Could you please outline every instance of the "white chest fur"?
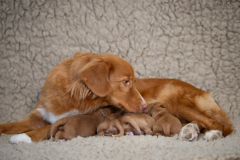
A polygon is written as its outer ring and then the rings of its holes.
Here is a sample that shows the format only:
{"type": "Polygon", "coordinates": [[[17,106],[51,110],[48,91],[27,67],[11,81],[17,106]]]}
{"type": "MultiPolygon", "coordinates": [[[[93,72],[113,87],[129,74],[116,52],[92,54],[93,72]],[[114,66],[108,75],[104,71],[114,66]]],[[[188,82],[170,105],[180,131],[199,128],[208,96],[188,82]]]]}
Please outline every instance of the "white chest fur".
{"type": "Polygon", "coordinates": [[[69,115],[83,114],[81,113],[80,113],[76,110],[75,109],[65,113],[61,115],[56,116],[52,113],[51,112],[47,112],[45,108],[37,108],[37,109],[44,119],[52,124],[58,120],[64,117],[71,116],[69,115]]]}

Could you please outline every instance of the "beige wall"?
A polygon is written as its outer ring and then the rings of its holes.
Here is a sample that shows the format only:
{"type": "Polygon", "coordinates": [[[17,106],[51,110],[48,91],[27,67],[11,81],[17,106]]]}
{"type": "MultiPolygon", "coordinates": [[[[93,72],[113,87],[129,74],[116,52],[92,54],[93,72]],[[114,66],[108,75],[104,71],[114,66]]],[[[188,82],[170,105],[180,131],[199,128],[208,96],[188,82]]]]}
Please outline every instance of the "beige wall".
{"type": "Polygon", "coordinates": [[[0,123],[23,119],[36,103],[47,74],[64,58],[72,56],[76,52],[107,52],[116,54],[129,61],[134,67],[137,77],[154,77],[175,78],[183,80],[212,93],[214,97],[232,118],[237,117],[240,111],[240,23],[240,3],[233,0],[187,1],[177,1],[125,0],[110,0],[76,1],[30,0],[16,1],[7,0],[0,2],[0,105],[0,123]]]}

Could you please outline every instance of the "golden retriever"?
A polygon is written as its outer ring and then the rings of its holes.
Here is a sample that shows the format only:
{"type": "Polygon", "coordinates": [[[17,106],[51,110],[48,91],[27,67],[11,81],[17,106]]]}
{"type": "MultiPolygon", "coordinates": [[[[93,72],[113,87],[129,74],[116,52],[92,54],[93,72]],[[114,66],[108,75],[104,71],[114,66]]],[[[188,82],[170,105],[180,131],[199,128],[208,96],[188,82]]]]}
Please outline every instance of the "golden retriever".
{"type": "Polygon", "coordinates": [[[70,115],[91,113],[101,107],[109,105],[113,105],[123,110],[131,112],[140,112],[147,107],[146,103],[135,87],[135,77],[133,68],[128,62],[113,54],[103,53],[98,54],[92,53],[80,54],[82,53],[76,53],[74,57],[68,59],[63,61],[48,74],[46,81],[41,92],[41,96],[35,107],[26,119],[17,122],[0,124],[0,134],[4,133],[7,134],[18,134],[10,138],[10,142],[15,143],[24,142],[28,143],[35,142],[49,138],[49,132],[52,124],[59,119],[70,115]]]}
{"type": "Polygon", "coordinates": [[[229,118],[224,111],[212,97],[210,93],[197,88],[185,82],[175,79],[162,79],[151,78],[147,79],[136,79],[135,85],[137,89],[146,101],[148,106],[145,110],[147,113],[152,106],[159,106],[163,105],[169,113],[173,115],[182,121],[185,121],[189,123],[181,129],[180,136],[181,140],[192,140],[197,138],[200,131],[208,133],[205,134],[207,140],[210,141],[221,138],[223,134],[223,136],[227,136],[233,131],[231,122],[230,122],[229,118]]]}

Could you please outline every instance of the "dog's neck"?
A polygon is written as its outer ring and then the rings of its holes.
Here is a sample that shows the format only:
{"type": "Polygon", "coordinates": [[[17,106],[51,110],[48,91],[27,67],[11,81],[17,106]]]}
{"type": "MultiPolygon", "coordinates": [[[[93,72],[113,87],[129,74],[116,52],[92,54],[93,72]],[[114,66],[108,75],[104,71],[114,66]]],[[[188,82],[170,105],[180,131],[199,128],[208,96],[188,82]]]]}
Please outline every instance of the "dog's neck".
{"type": "Polygon", "coordinates": [[[84,99],[89,96],[91,96],[92,99],[94,99],[98,96],[97,95],[93,93],[83,81],[77,81],[77,80],[73,82],[72,83],[69,88],[67,92],[70,92],[71,93],[71,97],[73,97],[80,100],[84,99]]]}
{"type": "Polygon", "coordinates": [[[73,82],[67,91],[67,94],[69,94],[69,98],[70,98],[68,102],[69,107],[76,109],[80,112],[84,114],[89,113],[91,113],[95,111],[101,107],[108,106],[109,104],[106,99],[107,98],[97,96],[97,95],[92,92],[84,82],[80,81],[76,81],[74,82],[73,82]],[[78,104],[77,106],[75,105],[78,104]],[[73,106],[74,105],[76,106],[73,106]]]}

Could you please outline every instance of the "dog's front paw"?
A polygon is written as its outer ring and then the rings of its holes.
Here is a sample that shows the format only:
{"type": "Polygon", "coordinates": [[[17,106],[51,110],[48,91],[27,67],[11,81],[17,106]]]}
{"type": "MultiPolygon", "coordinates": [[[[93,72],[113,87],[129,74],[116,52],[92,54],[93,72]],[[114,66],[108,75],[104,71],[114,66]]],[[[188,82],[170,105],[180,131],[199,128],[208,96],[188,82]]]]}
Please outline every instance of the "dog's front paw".
{"type": "Polygon", "coordinates": [[[222,138],[222,132],[218,130],[213,130],[209,131],[205,133],[205,137],[204,138],[208,140],[206,141],[212,141],[217,140],[222,138]]]}
{"type": "Polygon", "coordinates": [[[191,141],[197,139],[199,131],[198,125],[196,124],[188,123],[190,124],[188,124],[182,128],[179,134],[180,139],[182,140],[186,140],[191,141]]]}
{"type": "Polygon", "coordinates": [[[13,135],[10,139],[9,141],[13,144],[24,143],[31,143],[32,142],[30,137],[24,133],[21,134],[13,135]]]}

